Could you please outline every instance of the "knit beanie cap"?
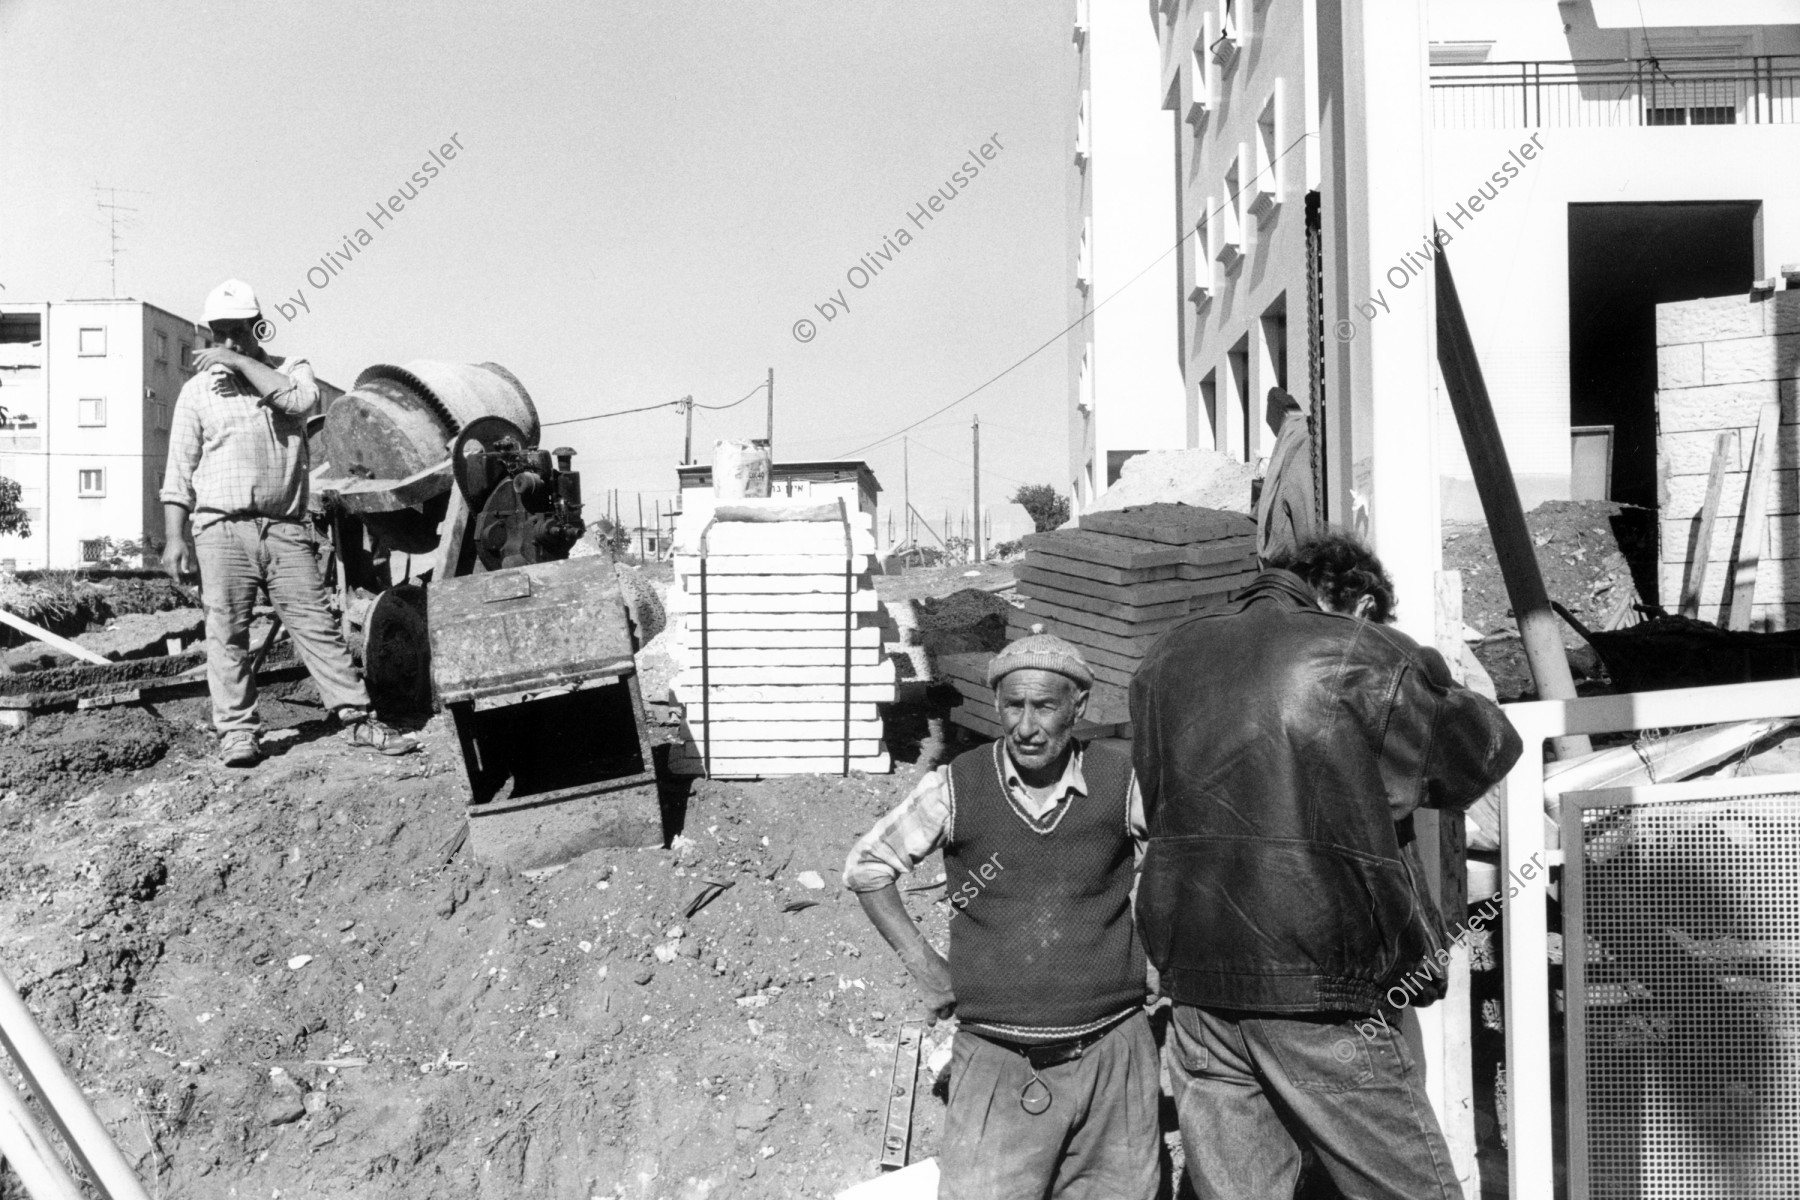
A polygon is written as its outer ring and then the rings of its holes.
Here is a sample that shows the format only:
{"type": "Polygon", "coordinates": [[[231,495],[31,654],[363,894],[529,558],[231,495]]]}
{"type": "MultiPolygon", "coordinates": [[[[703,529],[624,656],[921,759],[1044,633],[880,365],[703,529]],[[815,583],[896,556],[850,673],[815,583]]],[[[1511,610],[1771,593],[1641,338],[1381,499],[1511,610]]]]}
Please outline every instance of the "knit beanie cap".
{"type": "Polygon", "coordinates": [[[1072,680],[1085,690],[1092,687],[1094,679],[1077,646],[1057,636],[1043,633],[1041,624],[1033,624],[1032,634],[1012,642],[990,660],[986,673],[987,685],[994,689],[1005,675],[1022,668],[1037,668],[1060,674],[1072,680]]]}

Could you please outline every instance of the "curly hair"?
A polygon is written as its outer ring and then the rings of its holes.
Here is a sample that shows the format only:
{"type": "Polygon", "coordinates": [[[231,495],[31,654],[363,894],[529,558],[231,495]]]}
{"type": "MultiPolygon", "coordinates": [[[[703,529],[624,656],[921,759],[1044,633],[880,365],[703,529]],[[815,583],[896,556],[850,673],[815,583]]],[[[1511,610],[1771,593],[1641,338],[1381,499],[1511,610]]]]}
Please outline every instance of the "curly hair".
{"type": "Polygon", "coordinates": [[[1373,603],[1369,618],[1381,624],[1392,621],[1395,604],[1394,585],[1377,556],[1354,535],[1339,530],[1332,530],[1311,537],[1294,549],[1275,555],[1265,563],[1266,568],[1286,570],[1302,578],[1319,597],[1322,603],[1334,611],[1350,613],[1364,595],[1373,603]]]}

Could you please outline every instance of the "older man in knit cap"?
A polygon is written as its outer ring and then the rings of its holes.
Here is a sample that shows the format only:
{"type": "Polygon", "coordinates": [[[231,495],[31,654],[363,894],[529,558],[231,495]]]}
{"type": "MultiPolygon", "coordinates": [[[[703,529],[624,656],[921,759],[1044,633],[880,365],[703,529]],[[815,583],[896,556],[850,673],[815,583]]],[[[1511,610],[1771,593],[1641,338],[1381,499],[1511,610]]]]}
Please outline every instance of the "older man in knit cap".
{"type": "Polygon", "coordinates": [[[1085,746],[1074,738],[1094,677],[1075,646],[1038,632],[1006,646],[987,669],[1005,736],[931,772],[852,849],[843,879],[910,972],[935,1017],[958,1017],[940,1162],[942,1200],[1135,1200],[1155,1195],[1158,1173],[1158,1053],[1143,1009],[1147,970],[1130,909],[1134,867],[1146,831],[1128,749],[1100,740],[1085,746]],[[948,961],[921,935],[894,884],[898,877],[941,848],[950,906],[948,961]]]}

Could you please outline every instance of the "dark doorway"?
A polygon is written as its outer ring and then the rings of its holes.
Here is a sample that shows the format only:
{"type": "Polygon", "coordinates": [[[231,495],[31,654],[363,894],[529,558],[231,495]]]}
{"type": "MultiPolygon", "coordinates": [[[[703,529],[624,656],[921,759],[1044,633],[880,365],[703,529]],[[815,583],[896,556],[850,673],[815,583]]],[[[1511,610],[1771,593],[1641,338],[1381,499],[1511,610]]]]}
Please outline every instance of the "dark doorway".
{"type": "Polygon", "coordinates": [[[1657,383],[1655,305],[1674,301],[1748,293],[1757,268],[1760,201],[1575,204],[1569,205],[1570,425],[1577,427],[1612,426],[1611,500],[1647,507],[1657,506],[1655,394],[1657,383]]]}

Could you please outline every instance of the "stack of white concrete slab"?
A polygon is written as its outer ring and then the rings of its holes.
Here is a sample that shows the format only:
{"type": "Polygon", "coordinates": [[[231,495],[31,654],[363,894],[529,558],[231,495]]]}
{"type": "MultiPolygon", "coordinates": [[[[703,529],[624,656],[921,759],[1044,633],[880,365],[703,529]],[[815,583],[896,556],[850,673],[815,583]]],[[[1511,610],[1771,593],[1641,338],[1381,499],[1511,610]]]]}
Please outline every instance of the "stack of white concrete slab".
{"type": "Polygon", "coordinates": [[[676,526],[676,578],[669,605],[678,667],[670,692],[683,709],[685,741],[675,760],[676,769],[732,778],[890,770],[878,705],[894,700],[896,669],[883,655],[877,600],[870,577],[874,548],[871,518],[836,501],[751,500],[701,507],[689,501],[676,526]]]}

